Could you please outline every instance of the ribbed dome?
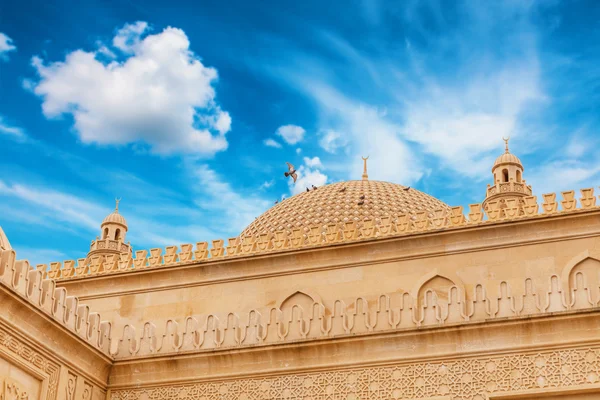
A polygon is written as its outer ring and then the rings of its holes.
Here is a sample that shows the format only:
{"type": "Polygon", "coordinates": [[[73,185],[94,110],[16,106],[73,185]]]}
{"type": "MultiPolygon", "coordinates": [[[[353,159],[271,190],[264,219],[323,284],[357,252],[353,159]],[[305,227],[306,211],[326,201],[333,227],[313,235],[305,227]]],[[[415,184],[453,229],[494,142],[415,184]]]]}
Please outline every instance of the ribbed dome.
{"type": "Polygon", "coordinates": [[[501,164],[517,164],[521,166],[522,166],[522,164],[519,158],[511,153],[507,152],[505,152],[497,158],[492,169],[501,164]]]}
{"type": "Polygon", "coordinates": [[[103,220],[102,225],[106,224],[107,223],[114,223],[122,225],[126,227],[127,227],[127,223],[124,217],[115,210],[114,212],[110,214],[103,220]]]}
{"type": "Polygon", "coordinates": [[[276,231],[335,223],[342,223],[348,221],[361,221],[366,218],[370,218],[376,221],[383,216],[396,216],[402,214],[416,215],[419,211],[425,211],[429,214],[439,209],[450,210],[449,206],[441,201],[418,190],[393,183],[368,180],[359,180],[335,183],[318,188],[309,192],[303,192],[279,203],[268,210],[254,221],[242,232],[241,236],[251,236],[262,233],[271,233],[276,231]],[[364,204],[359,204],[364,194],[364,204]]]}

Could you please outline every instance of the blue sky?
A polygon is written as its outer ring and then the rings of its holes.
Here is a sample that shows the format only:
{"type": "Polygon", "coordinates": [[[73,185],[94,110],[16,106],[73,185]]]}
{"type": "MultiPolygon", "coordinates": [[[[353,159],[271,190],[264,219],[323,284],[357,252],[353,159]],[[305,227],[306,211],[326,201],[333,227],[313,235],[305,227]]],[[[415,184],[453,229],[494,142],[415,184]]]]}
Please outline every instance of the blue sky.
{"type": "Polygon", "coordinates": [[[0,2],[0,223],[20,257],[35,263],[83,257],[99,230],[99,223],[114,207],[114,197],[122,197],[120,210],[129,222],[128,240],[138,249],[232,237],[280,198],[301,191],[305,186],[361,178],[361,155],[369,155],[369,177],[414,186],[454,206],[482,201],[493,161],[503,150],[502,136],[511,136],[511,149],[525,163],[525,176],[536,194],[594,186],[599,183],[600,57],[600,3],[596,1],[542,1],[452,2],[428,0],[388,1],[188,1],[77,2],[24,0],[0,2]],[[286,160],[298,166],[301,176],[296,187],[283,177],[286,160]]]}

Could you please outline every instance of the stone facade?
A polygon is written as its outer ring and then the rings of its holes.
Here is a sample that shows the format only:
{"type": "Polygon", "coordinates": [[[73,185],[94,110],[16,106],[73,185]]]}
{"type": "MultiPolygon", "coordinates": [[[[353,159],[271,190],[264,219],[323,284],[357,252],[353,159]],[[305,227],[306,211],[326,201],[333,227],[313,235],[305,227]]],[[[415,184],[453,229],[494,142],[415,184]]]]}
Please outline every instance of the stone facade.
{"type": "MultiPolygon", "coordinates": [[[[510,399],[583,400],[600,399],[600,212],[593,189],[562,193],[562,200],[545,193],[541,205],[531,193],[487,192],[485,205],[473,204],[468,213],[404,186],[369,181],[365,166],[365,180],[335,184],[286,200],[265,213],[238,238],[201,243],[132,252],[124,242],[127,225],[117,210],[104,220],[98,242],[111,240],[126,247],[107,250],[93,245],[87,258],[32,267],[20,260],[0,229],[0,371],[1,399],[219,399],[370,399],[487,400],[510,399]]],[[[515,182],[526,186],[520,161],[507,150],[493,168],[495,183],[504,165],[514,166],[515,182]]]]}

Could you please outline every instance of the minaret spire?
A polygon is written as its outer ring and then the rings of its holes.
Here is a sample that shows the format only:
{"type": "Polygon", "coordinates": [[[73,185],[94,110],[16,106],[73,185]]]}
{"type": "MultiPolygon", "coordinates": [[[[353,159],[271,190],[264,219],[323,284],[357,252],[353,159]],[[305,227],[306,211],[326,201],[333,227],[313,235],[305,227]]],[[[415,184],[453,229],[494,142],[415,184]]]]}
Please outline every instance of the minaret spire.
{"type": "Polygon", "coordinates": [[[504,137],[502,138],[505,143],[505,153],[508,154],[509,152],[509,148],[508,143],[510,139],[510,135],[508,138],[504,138],[504,137]]]}
{"type": "Polygon", "coordinates": [[[365,157],[362,157],[363,162],[364,166],[362,178],[362,180],[368,180],[367,165],[367,161],[369,157],[368,155],[365,159],[365,157]]]}
{"type": "Polygon", "coordinates": [[[115,198],[115,202],[116,204],[115,208],[115,212],[118,212],[119,207],[119,203],[121,200],[121,198],[115,198]]]}

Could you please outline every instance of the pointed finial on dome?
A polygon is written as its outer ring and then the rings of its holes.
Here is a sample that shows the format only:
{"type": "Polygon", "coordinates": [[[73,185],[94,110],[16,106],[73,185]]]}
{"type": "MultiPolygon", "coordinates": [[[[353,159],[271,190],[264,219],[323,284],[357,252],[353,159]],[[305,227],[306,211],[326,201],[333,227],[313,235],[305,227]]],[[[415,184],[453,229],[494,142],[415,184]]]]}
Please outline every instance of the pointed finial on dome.
{"type": "Polygon", "coordinates": [[[367,161],[369,157],[368,155],[365,159],[365,157],[361,157],[363,161],[364,166],[362,178],[364,180],[368,180],[367,165],[367,161]]]}
{"type": "Polygon", "coordinates": [[[117,212],[118,214],[119,203],[121,200],[121,198],[115,198],[116,205],[115,208],[115,212],[117,212]]]}
{"type": "Polygon", "coordinates": [[[510,139],[510,135],[508,138],[504,138],[504,137],[502,138],[505,143],[505,153],[509,154],[509,148],[508,143],[510,139]]]}

